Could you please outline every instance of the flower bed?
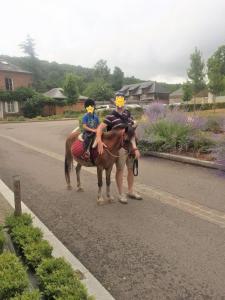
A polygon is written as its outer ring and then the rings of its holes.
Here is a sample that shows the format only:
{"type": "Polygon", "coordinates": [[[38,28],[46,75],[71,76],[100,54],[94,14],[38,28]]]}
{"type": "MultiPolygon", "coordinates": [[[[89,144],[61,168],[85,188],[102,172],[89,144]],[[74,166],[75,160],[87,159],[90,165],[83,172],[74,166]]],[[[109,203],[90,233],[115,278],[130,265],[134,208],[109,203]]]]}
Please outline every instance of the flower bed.
{"type": "Polygon", "coordinates": [[[221,154],[221,147],[225,129],[225,119],[220,116],[211,116],[207,118],[195,115],[191,115],[187,112],[175,109],[174,110],[168,109],[160,103],[152,103],[145,111],[145,120],[140,123],[139,134],[140,139],[139,146],[142,153],[144,154],[150,151],[161,152],[165,152],[184,155],[206,160],[217,160],[219,148],[221,154]]]}
{"type": "Polygon", "coordinates": [[[27,214],[24,214],[19,217],[11,216],[6,219],[6,226],[8,227],[8,231],[18,253],[27,267],[28,268],[33,271],[38,281],[40,291],[28,291],[28,278],[25,268],[16,255],[8,252],[4,252],[0,256],[0,300],[5,300],[10,299],[19,300],[56,299],[60,300],[71,299],[82,300],[93,299],[93,297],[88,296],[87,291],[83,284],[81,282],[78,275],[66,261],[62,258],[56,258],[52,257],[52,248],[47,241],[43,240],[43,235],[39,228],[32,227],[32,220],[31,216],[27,214]]]}

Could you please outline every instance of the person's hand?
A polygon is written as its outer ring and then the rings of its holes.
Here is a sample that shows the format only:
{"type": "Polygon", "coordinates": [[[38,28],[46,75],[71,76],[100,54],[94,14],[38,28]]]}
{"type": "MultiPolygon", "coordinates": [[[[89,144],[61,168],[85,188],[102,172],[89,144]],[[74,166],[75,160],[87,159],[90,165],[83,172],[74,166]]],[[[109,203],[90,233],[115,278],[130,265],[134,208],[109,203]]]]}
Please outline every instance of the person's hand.
{"type": "Polygon", "coordinates": [[[135,149],[134,154],[135,154],[135,158],[138,159],[139,159],[141,155],[139,150],[137,149],[135,149]]]}
{"type": "Polygon", "coordinates": [[[103,155],[102,154],[104,150],[104,147],[108,147],[100,140],[98,142],[98,151],[99,155],[103,155]]]}

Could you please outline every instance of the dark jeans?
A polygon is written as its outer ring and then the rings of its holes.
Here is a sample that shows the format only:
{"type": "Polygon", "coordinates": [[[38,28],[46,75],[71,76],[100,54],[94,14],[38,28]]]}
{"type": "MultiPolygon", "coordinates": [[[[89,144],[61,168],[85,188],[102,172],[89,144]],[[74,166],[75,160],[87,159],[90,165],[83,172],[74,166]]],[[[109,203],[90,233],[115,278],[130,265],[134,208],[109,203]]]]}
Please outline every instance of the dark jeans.
{"type": "Polygon", "coordinates": [[[84,131],[83,135],[84,143],[84,147],[85,151],[89,150],[89,149],[91,145],[94,140],[95,136],[95,133],[93,132],[84,131]]]}

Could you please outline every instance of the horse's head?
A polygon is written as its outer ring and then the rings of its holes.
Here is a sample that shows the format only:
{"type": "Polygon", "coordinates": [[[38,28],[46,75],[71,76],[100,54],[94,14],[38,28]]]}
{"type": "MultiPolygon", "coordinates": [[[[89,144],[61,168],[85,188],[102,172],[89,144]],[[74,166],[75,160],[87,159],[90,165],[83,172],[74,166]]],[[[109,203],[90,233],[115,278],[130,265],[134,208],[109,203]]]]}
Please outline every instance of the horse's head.
{"type": "Polygon", "coordinates": [[[123,136],[123,148],[129,152],[131,153],[135,148],[136,150],[136,142],[135,135],[136,127],[138,126],[128,126],[124,129],[123,136]]]}

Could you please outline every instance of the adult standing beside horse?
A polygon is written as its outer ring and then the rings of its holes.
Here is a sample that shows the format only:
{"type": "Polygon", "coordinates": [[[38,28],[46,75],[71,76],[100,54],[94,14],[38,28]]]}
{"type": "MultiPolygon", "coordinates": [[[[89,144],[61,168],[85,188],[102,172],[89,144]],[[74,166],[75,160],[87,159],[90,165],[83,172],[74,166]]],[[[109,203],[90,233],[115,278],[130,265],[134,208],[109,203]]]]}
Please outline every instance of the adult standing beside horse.
{"type": "MultiPolygon", "coordinates": [[[[122,204],[127,204],[127,198],[138,199],[136,200],[141,200],[142,198],[138,193],[134,192],[133,186],[134,184],[134,179],[133,168],[134,158],[139,159],[140,157],[140,153],[136,145],[135,138],[132,142],[133,144],[133,155],[130,155],[126,149],[121,148],[119,152],[119,156],[116,161],[116,181],[119,195],[118,198],[119,202],[124,203],[122,204]],[[126,163],[128,173],[127,177],[128,189],[127,197],[123,192],[123,176],[125,165],[126,163]]],[[[129,111],[125,109],[125,101],[124,96],[121,92],[116,95],[115,102],[116,108],[111,114],[107,115],[103,121],[99,126],[96,132],[98,147],[98,152],[100,155],[103,153],[105,145],[102,141],[102,133],[105,128],[107,128],[107,131],[123,127],[124,125],[129,127],[134,125],[133,119],[129,111]]]]}

